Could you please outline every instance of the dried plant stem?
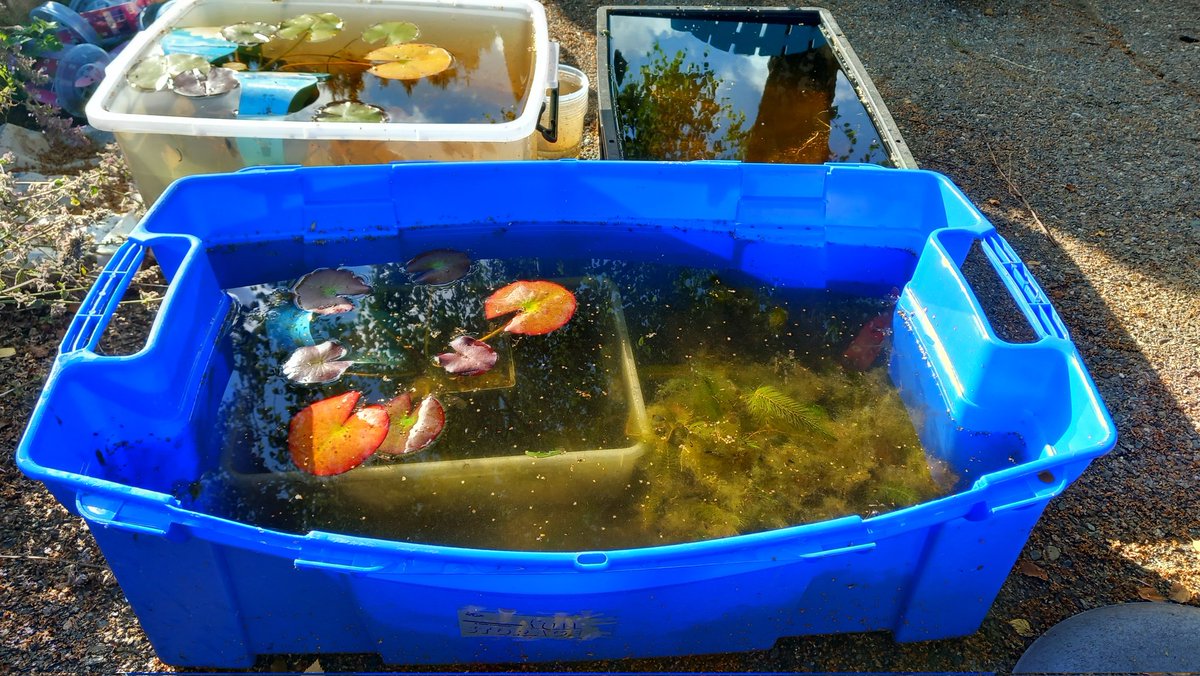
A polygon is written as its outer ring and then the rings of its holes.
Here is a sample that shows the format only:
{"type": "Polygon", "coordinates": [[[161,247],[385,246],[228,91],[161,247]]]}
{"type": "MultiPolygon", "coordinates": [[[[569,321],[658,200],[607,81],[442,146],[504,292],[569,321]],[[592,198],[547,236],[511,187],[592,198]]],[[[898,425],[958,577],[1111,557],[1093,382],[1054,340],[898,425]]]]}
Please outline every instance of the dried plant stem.
{"type": "Polygon", "coordinates": [[[291,68],[337,65],[352,65],[366,68],[370,66],[370,62],[347,60],[331,60],[322,62],[292,62],[284,64],[279,67],[281,70],[291,68]]]}
{"type": "Polygon", "coordinates": [[[1046,71],[1032,67],[1024,65],[1000,56],[997,54],[992,54],[991,57],[1016,67],[1039,73],[1043,73],[1046,71]]]}
{"type": "Polygon", "coordinates": [[[312,35],[312,30],[307,30],[299,35],[298,35],[295,42],[281,53],[277,56],[271,59],[260,67],[260,70],[266,70],[271,66],[279,61],[289,54],[308,39],[312,35]]]}
{"type": "Polygon", "coordinates": [[[1000,165],[996,156],[990,144],[985,141],[991,159],[999,174],[1006,183],[1011,194],[1020,200],[1024,207],[1029,213],[1035,223],[1051,241],[1056,241],[1053,234],[1041,220],[1036,212],[1023,194],[1004,171],[1000,165]]]}
{"type": "Polygon", "coordinates": [[[79,566],[99,570],[108,570],[108,566],[80,562],[71,560],[52,557],[28,554],[18,555],[0,554],[0,559],[20,560],[44,562],[52,562],[79,566]]]}
{"type": "Polygon", "coordinates": [[[489,340],[495,337],[501,333],[505,330],[507,323],[489,333],[479,340],[485,343],[489,340]]]}

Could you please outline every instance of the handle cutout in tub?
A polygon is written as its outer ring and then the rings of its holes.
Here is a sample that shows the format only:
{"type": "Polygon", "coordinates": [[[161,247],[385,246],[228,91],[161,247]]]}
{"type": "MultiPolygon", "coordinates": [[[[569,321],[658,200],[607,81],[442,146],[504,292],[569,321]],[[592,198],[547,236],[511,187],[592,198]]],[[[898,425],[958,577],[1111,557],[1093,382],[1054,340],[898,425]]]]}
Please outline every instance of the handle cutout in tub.
{"type": "Polygon", "coordinates": [[[69,354],[81,351],[97,352],[106,338],[111,321],[123,303],[135,278],[145,263],[146,248],[143,244],[130,240],[120,246],[98,274],[90,289],[82,300],[60,344],[60,354],[69,354]]]}
{"type": "Polygon", "coordinates": [[[1022,344],[1038,342],[1039,337],[1009,291],[985,252],[982,240],[974,240],[960,270],[972,289],[988,321],[997,337],[1009,343],[1022,344]]]}
{"type": "Polygon", "coordinates": [[[160,309],[167,284],[157,266],[149,261],[144,261],[136,272],[109,319],[107,328],[101,336],[95,348],[96,353],[108,356],[126,356],[138,353],[147,345],[150,329],[160,309]]]}

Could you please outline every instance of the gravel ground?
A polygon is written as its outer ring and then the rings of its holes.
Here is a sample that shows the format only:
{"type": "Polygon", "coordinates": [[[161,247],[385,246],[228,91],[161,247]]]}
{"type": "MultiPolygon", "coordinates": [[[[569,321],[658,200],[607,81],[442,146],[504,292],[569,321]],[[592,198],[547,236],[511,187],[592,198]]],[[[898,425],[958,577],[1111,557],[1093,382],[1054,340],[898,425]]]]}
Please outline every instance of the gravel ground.
{"type": "MultiPolygon", "coordinates": [[[[854,671],[909,670],[1009,671],[1027,646],[1054,623],[1089,608],[1139,600],[1197,603],[1200,590],[1200,239],[1200,5],[1196,0],[1124,3],[1107,0],[881,2],[848,0],[827,4],[871,74],[918,162],[951,177],[983,209],[1033,269],[1064,318],[1121,432],[1119,445],[1050,505],[979,633],[960,639],[899,646],[885,634],[786,639],[763,653],[564,666],[575,669],[854,671]]],[[[0,328],[0,346],[19,346],[19,355],[0,361],[9,391],[0,397],[0,502],[0,670],[163,670],[80,520],[68,516],[41,487],[16,472],[11,455],[64,323],[13,312],[0,328]]],[[[563,44],[564,59],[595,77],[595,2],[550,2],[551,34],[563,44]]],[[[311,655],[262,658],[257,670],[303,669],[314,663],[311,655]]],[[[326,670],[380,667],[371,657],[321,657],[326,670]]],[[[583,154],[597,157],[594,91],[583,154]]],[[[136,336],[149,316],[131,317],[109,332],[136,336]]]]}

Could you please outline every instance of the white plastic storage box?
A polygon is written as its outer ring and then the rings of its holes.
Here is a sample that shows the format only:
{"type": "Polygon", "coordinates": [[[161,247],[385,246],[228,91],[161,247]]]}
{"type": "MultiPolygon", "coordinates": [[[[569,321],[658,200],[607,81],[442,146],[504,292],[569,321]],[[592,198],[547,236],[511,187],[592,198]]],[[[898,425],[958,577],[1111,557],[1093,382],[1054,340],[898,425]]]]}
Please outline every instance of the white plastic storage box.
{"type": "MultiPolygon", "coordinates": [[[[403,160],[519,160],[535,158],[539,119],[546,90],[554,87],[558,46],[549,42],[544,7],[534,0],[379,0],[174,0],[148,29],[142,32],[114,59],[85,111],[92,126],[114,132],[144,199],[152,203],[173,180],[187,175],[224,172],[255,165],[320,165],[372,164],[403,160]],[[335,13],[344,23],[343,31],[333,38],[288,50],[288,56],[314,51],[313,70],[328,68],[328,62],[348,53],[363,61],[367,52],[386,43],[369,43],[360,37],[365,29],[378,23],[401,21],[417,24],[420,34],[411,41],[444,47],[455,59],[446,74],[414,80],[385,80],[366,74],[351,88],[313,87],[309,97],[291,96],[238,71],[239,86],[224,94],[194,98],[168,91],[138,91],[126,81],[131,70],[148,57],[191,51],[186,43],[163,46],[164,38],[177,40],[183,30],[220,42],[219,28],[241,22],[261,22],[275,26],[298,14],[335,13]],[[313,120],[320,107],[338,100],[367,100],[371,92],[386,99],[387,122],[320,122],[313,120]],[[508,103],[496,106],[489,96],[497,96],[508,103]]],[[[291,75],[308,67],[301,66],[258,75],[291,75]]],[[[264,50],[260,64],[270,61],[272,53],[264,50]]],[[[231,59],[247,62],[242,51],[231,59]]]]}

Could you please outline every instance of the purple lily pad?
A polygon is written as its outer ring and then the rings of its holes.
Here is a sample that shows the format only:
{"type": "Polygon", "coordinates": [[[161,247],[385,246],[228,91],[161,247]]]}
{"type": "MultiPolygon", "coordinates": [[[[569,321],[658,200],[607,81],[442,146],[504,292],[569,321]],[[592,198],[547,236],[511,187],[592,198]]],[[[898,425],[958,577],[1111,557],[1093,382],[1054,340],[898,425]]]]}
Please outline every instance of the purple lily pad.
{"type": "Polygon", "coordinates": [[[470,336],[461,336],[451,341],[450,346],[455,352],[437,355],[436,360],[439,365],[449,373],[460,375],[477,375],[488,372],[496,365],[498,358],[497,352],[488,344],[470,336]]]}
{"type": "Polygon", "coordinates": [[[414,411],[411,394],[405,392],[383,405],[391,418],[388,434],[383,443],[378,447],[379,452],[395,455],[408,455],[424,450],[440,436],[445,424],[445,411],[439,400],[433,395],[427,396],[414,411]]]}
{"type": "Polygon", "coordinates": [[[296,383],[311,384],[331,382],[340,378],[353,362],[342,360],[347,351],[342,345],[333,341],[328,341],[315,345],[298,347],[285,363],[282,370],[285,376],[296,383]]]}
{"type": "Polygon", "coordinates": [[[446,249],[438,249],[423,253],[409,260],[406,266],[407,272],[414,276],[414,280],[419,283],[438,285],[448,284],[464,276],[469,271],[471,260],[467,254],[459,251],[446,249]]]}
{"type": "Polygon", "coordinates": [[[372,289],[364,280],[351,271],[343,269],[321,268],[309,273],[300,279],[293,289],[296,305],[302,309],[325,315],[345,313],[355,308],[350,297],[363,295],[371,293],[372,289]]]}

